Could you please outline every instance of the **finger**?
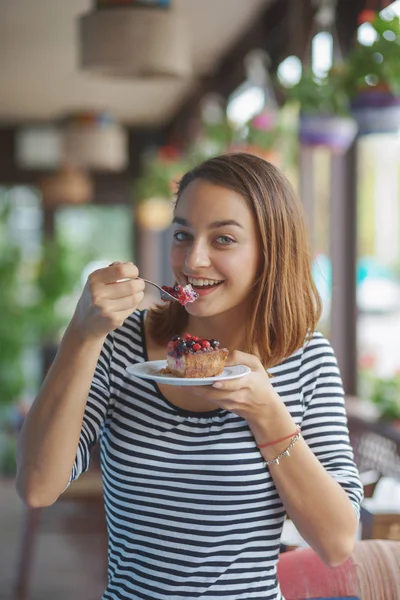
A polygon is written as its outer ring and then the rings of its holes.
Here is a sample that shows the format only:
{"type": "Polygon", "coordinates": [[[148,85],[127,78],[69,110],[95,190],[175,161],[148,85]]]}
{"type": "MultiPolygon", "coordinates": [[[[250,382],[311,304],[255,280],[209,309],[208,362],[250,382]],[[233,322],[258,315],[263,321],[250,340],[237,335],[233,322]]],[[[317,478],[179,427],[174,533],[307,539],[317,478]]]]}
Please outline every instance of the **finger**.
{"type": "Polygon", "coordinates": [[[228,397],[231,392],[224,390],[215,389],[211,384],[204,386],[190,386],[190,392],[194,395],[201,397],[205,400],[214,402],[220,406],[220,403],[229,399],[228,397]]]}
{"type": "Polygon", "coordinates": [[[131,262],[118,262],[112,264],[109,266],[95,271],[89,276],[89,280],[97,282],[101,282],[107,284],[113,283],[119,280],[128,279],[136,279],[139,274],[138,268],[131,262]]]}
{"type": "Polygon", "coordinates": [[[140,279],[135,279],[122,282],[118,282],[109,284],[101,286],[101,292],[104,296],[104,298],[113,299],[128,297],[144,291],[145,289],[145,283],[140,279]]]}
{"type": "Polygon", "coordinates": [[[212,387],[220,392],[230,393],[238,391],[245,388],[249,387],[249,382],[250,384],[249,377],[250,373],[249,373],[235,380],[217,381],[213,383],[212,387]]]}
{"type": "Polygon", "coordinates": [[[261,363],[258,357],[254,355],[246,353],[237,350],[233,350],[235,351],[230,352],[226,361],[226,366],[230,366],[237,365],[241,364],[247,366],[252,370],[258,370],[263,368],[261,363]]]}
{"type": "Polygon", "coordinates": [[[114,330],[122,326],[125,321],[132,313],[132,309],[128,309],[128,310],[117,311],[112,313],[111,315],[105,317],[109,323],[110,330],[114,330]]]}
{"type": "Polygon", "coordinates": [[[144,295],[142,292],[134,296],[130,296],[113,300],[106,300],[100,305],[95,305],[99,310],[103,316],[109,318],[115,313],[126,311],[133,312],[136,308],[139,302],[143,299],[144,295]]]}

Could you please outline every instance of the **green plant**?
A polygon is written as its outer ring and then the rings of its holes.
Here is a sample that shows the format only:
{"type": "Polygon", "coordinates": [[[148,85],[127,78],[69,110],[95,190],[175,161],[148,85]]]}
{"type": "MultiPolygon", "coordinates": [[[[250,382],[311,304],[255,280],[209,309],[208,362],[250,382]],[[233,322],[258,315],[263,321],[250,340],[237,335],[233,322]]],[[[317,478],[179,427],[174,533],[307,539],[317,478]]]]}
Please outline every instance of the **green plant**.
{"type": "Polygon", "coordinates": [[[390,92],[396,96],[400,95],[400,17],[393,15],[390,20],[378,13],[372,13],[369,20],[371,25],[375,31],[376,39],[369,47],[358,42],[348,57],[344,83],[347,93],[351,97],[364,90],[377,89],[390,92]]]}
{"type": "Polygon", "coordinates": [[[15,475],[16,471],[17,442],[17,435],[10,435],[5,437],[1,446],[0,444],[0,475],[5,476],[11,476],[15,475]]]}
{"type": "Polygon", "coordinates": [[[141,174],[135,181],[133,190],[134,194],[134,200],[140,203],[152,198],[173,198],[175,191],[176,183],[189,167],[187,160],[182,153],[172,146],[165,146],[152,156],[148,157],[143,166],[141,174]]]}
{"type": "Polygon", "coordinates": [[[376,40],[369,46],[357,42],[345,60],[340,64],[334,65],[324,77],[317,78],[310,67],[304,68],[300,81],[292,87],[285,90],[287,100],[298,101],[302,113],[334,116],[332,115],[344,116],[348,114],[351,101],[359,92],[367,90],[378,90],[387,91],[395,95],[400,95],[400,18],[394,15],[390,18],[384,17],[380,14],[367,11],[370,24],[375,30],[376,40]]]}
{"type": "Polygon", "coordinates": [[[294,86],[287,90],[287,101],[298,101],[301,111],[305,114],[315,114],[331,116],[335,115],[342,116],[346,116],[349,112],[349,99],[345,85],[347,80],[345,74],[345,66],[335,66],[329,71],[325,77],[321,78],[316,77],[310,67],[305,68],[299,82],[294,86]]]}
{"type": "Polygon", "coordinates": [[[381,418],[387,420],[395,420],[400,419],[400,375],[398,373],[392,376],[384,378],[380,377],[375,378],[372,383],[372,388],[370,398],[373,403],[377,406],[381,418]]]}
{"type": "Polygon", "coordinates": [[[25,334],[25,316],[20,301],[20,285],[19,280],[21,261],[19,249],[14,245],[6,234],[6,224],[8,220],[9,207],[2,204],[0,208],[0,285],[1,289],[0,298],[0,405],[9,404],[18,399],[23,391],[25,383],[22,368],[22,362],[26,339],[25,334]]]}
{"type": "Polygon", "coordinates": [[[81,251],[76,250],[57,238],[44,240],[43,244],[42,257],[38,264],[33,284],[36,289],[36,300],[26,310],[34,338],[44,345],[51,343],[57,343],[61,330],[67,323],[70,317],[69,312],[62,309],[60,303],[74,292],[84,267],[92,257],[81,251]]]}

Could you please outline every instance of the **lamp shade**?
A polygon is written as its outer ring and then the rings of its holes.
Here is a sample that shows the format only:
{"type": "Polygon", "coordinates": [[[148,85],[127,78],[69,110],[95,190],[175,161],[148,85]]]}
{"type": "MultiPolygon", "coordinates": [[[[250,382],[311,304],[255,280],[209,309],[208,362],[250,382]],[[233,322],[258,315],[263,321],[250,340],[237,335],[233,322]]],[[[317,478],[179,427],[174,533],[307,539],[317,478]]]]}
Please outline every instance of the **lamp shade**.
{"type": "Polygon", "coordinates": [[[62,143],[62,154],[64,163],[73,165],[84,169],[108,171],[121,171],[127,167],[128,159],[128,143],[126,129],[104,113],[80,113],[66,119],[63,126],[62,143]]]}
{"type": "Polygon", "coordinates": [[[47,207],[54,207],[63,204],[80,204],[88,202],[92,199],[93,193],[93,185],[91,180],[88,175],[84,172],[72,167],[65,167],[60,171],[42,179],[39,183],[39,188],[42,194],[43,200],[43,204],[47,207]]]}
{"type": "Polygon", "coordinates": [[[171,225],[173,217],[173,203],[170,199],[159,197],[153,197],[137,205],[135,213],[136,222],[141,229],[150,231],[159,232],[166,230],[171,225]]]}
{"type": "Polygon", "coordinates": [[[148,7],[131,7],[114,8],[107,10],[95,10],[80,17],[79,27],[80,49],[80,61],[83,69],[103,74],[124,77],[154,77],[158,76],[183,77],[191,74],[191,61],[187,31],[184,20],[171,9],[148,7]]]}

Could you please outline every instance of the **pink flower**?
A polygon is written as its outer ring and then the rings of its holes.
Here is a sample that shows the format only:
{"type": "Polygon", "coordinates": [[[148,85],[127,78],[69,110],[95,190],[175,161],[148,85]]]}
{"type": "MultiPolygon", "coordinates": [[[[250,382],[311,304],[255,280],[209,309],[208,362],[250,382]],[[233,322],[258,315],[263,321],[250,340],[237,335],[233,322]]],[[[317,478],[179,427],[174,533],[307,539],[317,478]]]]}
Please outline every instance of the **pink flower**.
{"type": "Polygon", "coordinates": [[[365,369],[369,369],[373,368],[376,364],[376,358],[374,355],[370,354],[364,354],[364,355],[360,357],[358,363],[360,368],[365,369]]]}
{"type": "Polygon", "coordinates": [[[265,110],[256,116],[252,119],[251,124],[257,129],[263,131],[268,131],[272,130],[275,126],[276,119],[274,113],[269,111],[265,110]]]}

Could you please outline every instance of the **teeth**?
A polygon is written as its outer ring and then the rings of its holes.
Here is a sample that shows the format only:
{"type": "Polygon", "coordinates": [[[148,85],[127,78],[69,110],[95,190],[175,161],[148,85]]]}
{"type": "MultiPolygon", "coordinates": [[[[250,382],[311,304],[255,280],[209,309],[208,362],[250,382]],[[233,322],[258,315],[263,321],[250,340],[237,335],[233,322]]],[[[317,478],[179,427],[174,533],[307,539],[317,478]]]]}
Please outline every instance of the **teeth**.
{"type": "Polygon", "coordinates": [[[197,279],[189,277],[188,278],[189,283],[193,285],[198,287],[216,284],[221,282],[221,281],[205,279],[197,279]]]}

